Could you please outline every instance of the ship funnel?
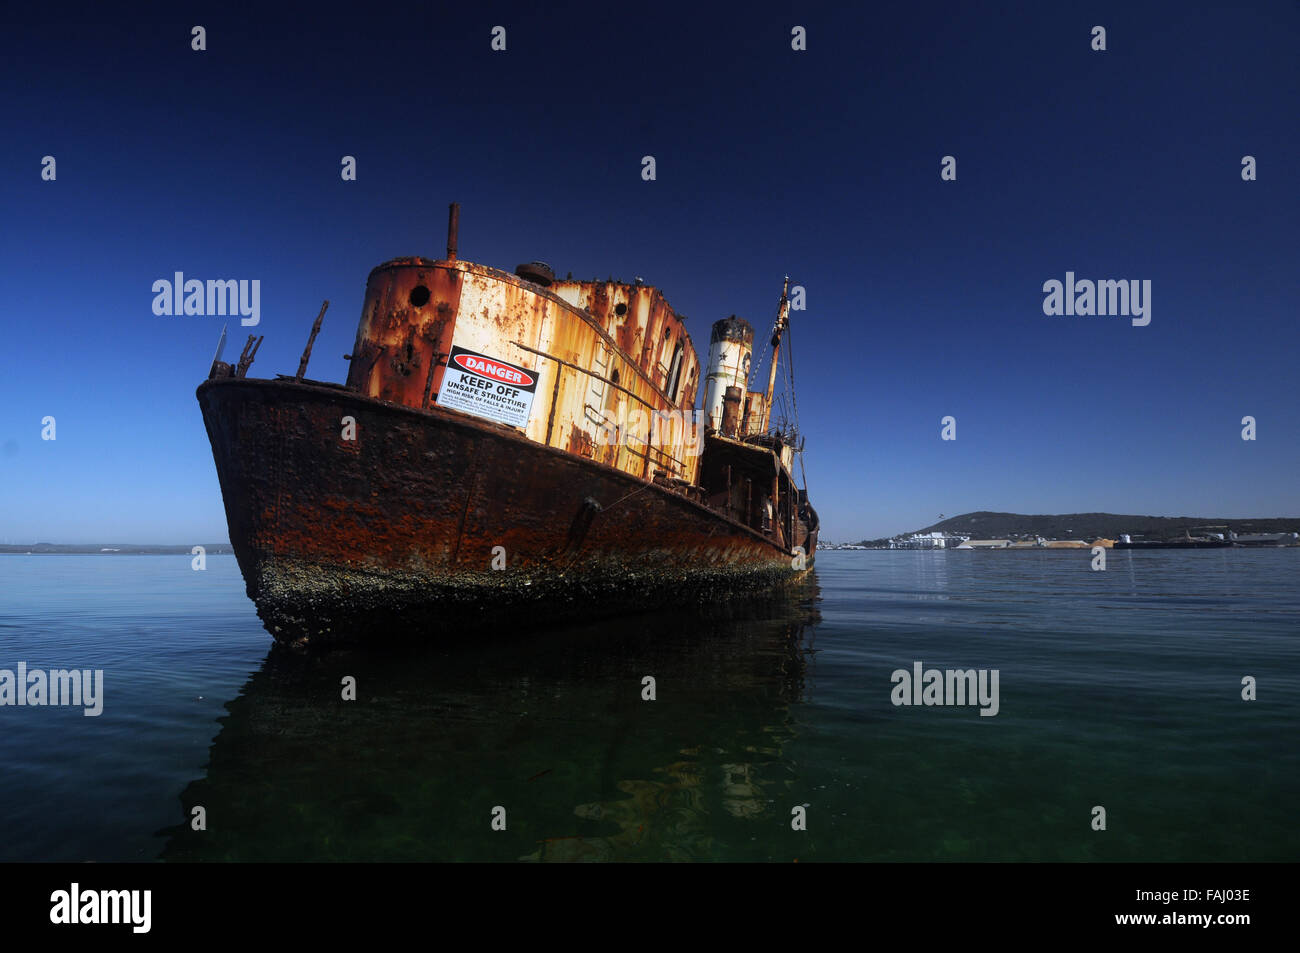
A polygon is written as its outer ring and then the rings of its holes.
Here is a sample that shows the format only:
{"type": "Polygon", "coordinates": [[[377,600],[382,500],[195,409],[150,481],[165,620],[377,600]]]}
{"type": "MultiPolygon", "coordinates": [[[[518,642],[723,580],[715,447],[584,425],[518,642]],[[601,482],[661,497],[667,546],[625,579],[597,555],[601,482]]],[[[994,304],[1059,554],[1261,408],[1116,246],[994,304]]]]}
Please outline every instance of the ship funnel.
{"type": "Polygon", "coordinates": [[[746,392],[753,344],[753,329],[746,320],[733,316],[714,323],[711,331],[704,410],[709,427],[715,430],[722,429],[727,388],[737,386],[742,394],[746,392]]]}

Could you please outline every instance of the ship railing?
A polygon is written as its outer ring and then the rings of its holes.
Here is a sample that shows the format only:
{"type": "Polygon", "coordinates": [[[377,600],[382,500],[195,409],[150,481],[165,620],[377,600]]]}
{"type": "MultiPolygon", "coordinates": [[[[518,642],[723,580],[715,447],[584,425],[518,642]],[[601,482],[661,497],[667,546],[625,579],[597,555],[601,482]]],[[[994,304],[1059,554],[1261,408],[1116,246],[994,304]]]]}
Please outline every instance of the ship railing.
{"type": "MultiPolygon", "coordinates": [[[[620,383],[577,364],[515,340],[514,346],[553,362],[559,366],[594,379],[625,394],[644,406],[653,414],[660,414],[681,408],[664,408],[646,400],[620,383]]],[[[668,461],[676,468],[672,471],[679,474],[688,471],[686,463],[661,447],[645,442],[660,459],[656,462],[662,465],[663,459],[668,461]]],[[[605,425],[611,423],[604,412],[584,402],[584,417],[594,424],[605,425]],[[593,410],[599,415],[599,420],[592,415],[593,410]]],[[[552,391],[552,417],[558,396],[560,377],[558,372],[552,391]]],[[[647,454],[639,454],[628,445],[628,452],[647,460],[647,454]]],[[[549,426],[546,441],[550,446],[551,434],[549,426]]]]}

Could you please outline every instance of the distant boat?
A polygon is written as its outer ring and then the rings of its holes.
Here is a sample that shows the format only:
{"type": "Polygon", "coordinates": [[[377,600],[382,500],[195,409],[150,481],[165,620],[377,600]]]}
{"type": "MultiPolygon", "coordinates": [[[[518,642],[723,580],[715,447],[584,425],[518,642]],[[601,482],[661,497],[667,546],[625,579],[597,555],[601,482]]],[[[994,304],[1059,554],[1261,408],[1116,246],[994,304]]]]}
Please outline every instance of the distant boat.
{"type": "Polygon", "coordinates": [[[1113,549],[1147,549],[1230,548],[1232,543],[1225,540],[1213,538],[1185,538],[1165,541],[1149,540],[1131,541],[1128,536],[1122,536],[1120,540],[1114,543],[1113,549]]]}
{"type": "Polygon", "coordinates": [[[1293,533],[1255,534],[1231,534],[1231,545],[1246,547],[1275,547],[1295,545],[1300,541],[1300,534],[1293,533]]]}

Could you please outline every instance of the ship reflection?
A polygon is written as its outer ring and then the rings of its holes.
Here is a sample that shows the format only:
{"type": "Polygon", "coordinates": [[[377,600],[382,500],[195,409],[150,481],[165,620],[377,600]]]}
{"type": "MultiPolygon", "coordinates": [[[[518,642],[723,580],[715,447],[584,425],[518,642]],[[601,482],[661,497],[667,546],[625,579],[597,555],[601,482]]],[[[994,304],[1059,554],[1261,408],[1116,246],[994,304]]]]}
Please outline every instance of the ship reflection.
{"type": "Polygon", "coordinates": [[[813,673],[820,592],[813,572],[803,584],[783,596],[701,613],[677,609],[531,633],[465,631],[460,645],[414,654],[343,652],[305,658],[275,647],[235,700],[229,702],[204,775],[183,790],[178,825],[166,830],[162,859],[171,861],[494,860],[718,860],[767,858],[773,831],[788,830],[800,740],[798,708],[813,673]],[[191,828],[196,807],[202,807],[207,830],[191,828]],[[493,829],[494,809],[505,808],[505,830],[493,829]],[[355,679],[356,701],[342,699],[348,678],[355,679]]]}

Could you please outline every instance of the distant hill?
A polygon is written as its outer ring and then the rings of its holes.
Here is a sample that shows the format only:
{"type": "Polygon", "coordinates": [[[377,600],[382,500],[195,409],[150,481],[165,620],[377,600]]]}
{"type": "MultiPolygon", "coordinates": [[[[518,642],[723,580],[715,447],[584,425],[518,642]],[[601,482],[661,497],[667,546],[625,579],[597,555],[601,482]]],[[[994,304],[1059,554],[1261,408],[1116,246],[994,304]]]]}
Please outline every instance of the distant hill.
{"type": "Polygon", "coordinates": [[[1196,517],[1164,517],[1102,513],[1081,513],[1057,515],[1030,515],[984,511],[978,511],[949,518],[916,531],[920,533],[937,532],[981,538],[1005,538],[1013,536],[1040,536],[1051,539],[1081,539],[1088,541],[1098,538],[1114,539],[1123,534],[1152,539],[1169,539],[1182,536],[1186,532],[1196,535],[1210,532],[1263,533],[1300,532],[1300,517],[1235,519],[1196,517]]]}

